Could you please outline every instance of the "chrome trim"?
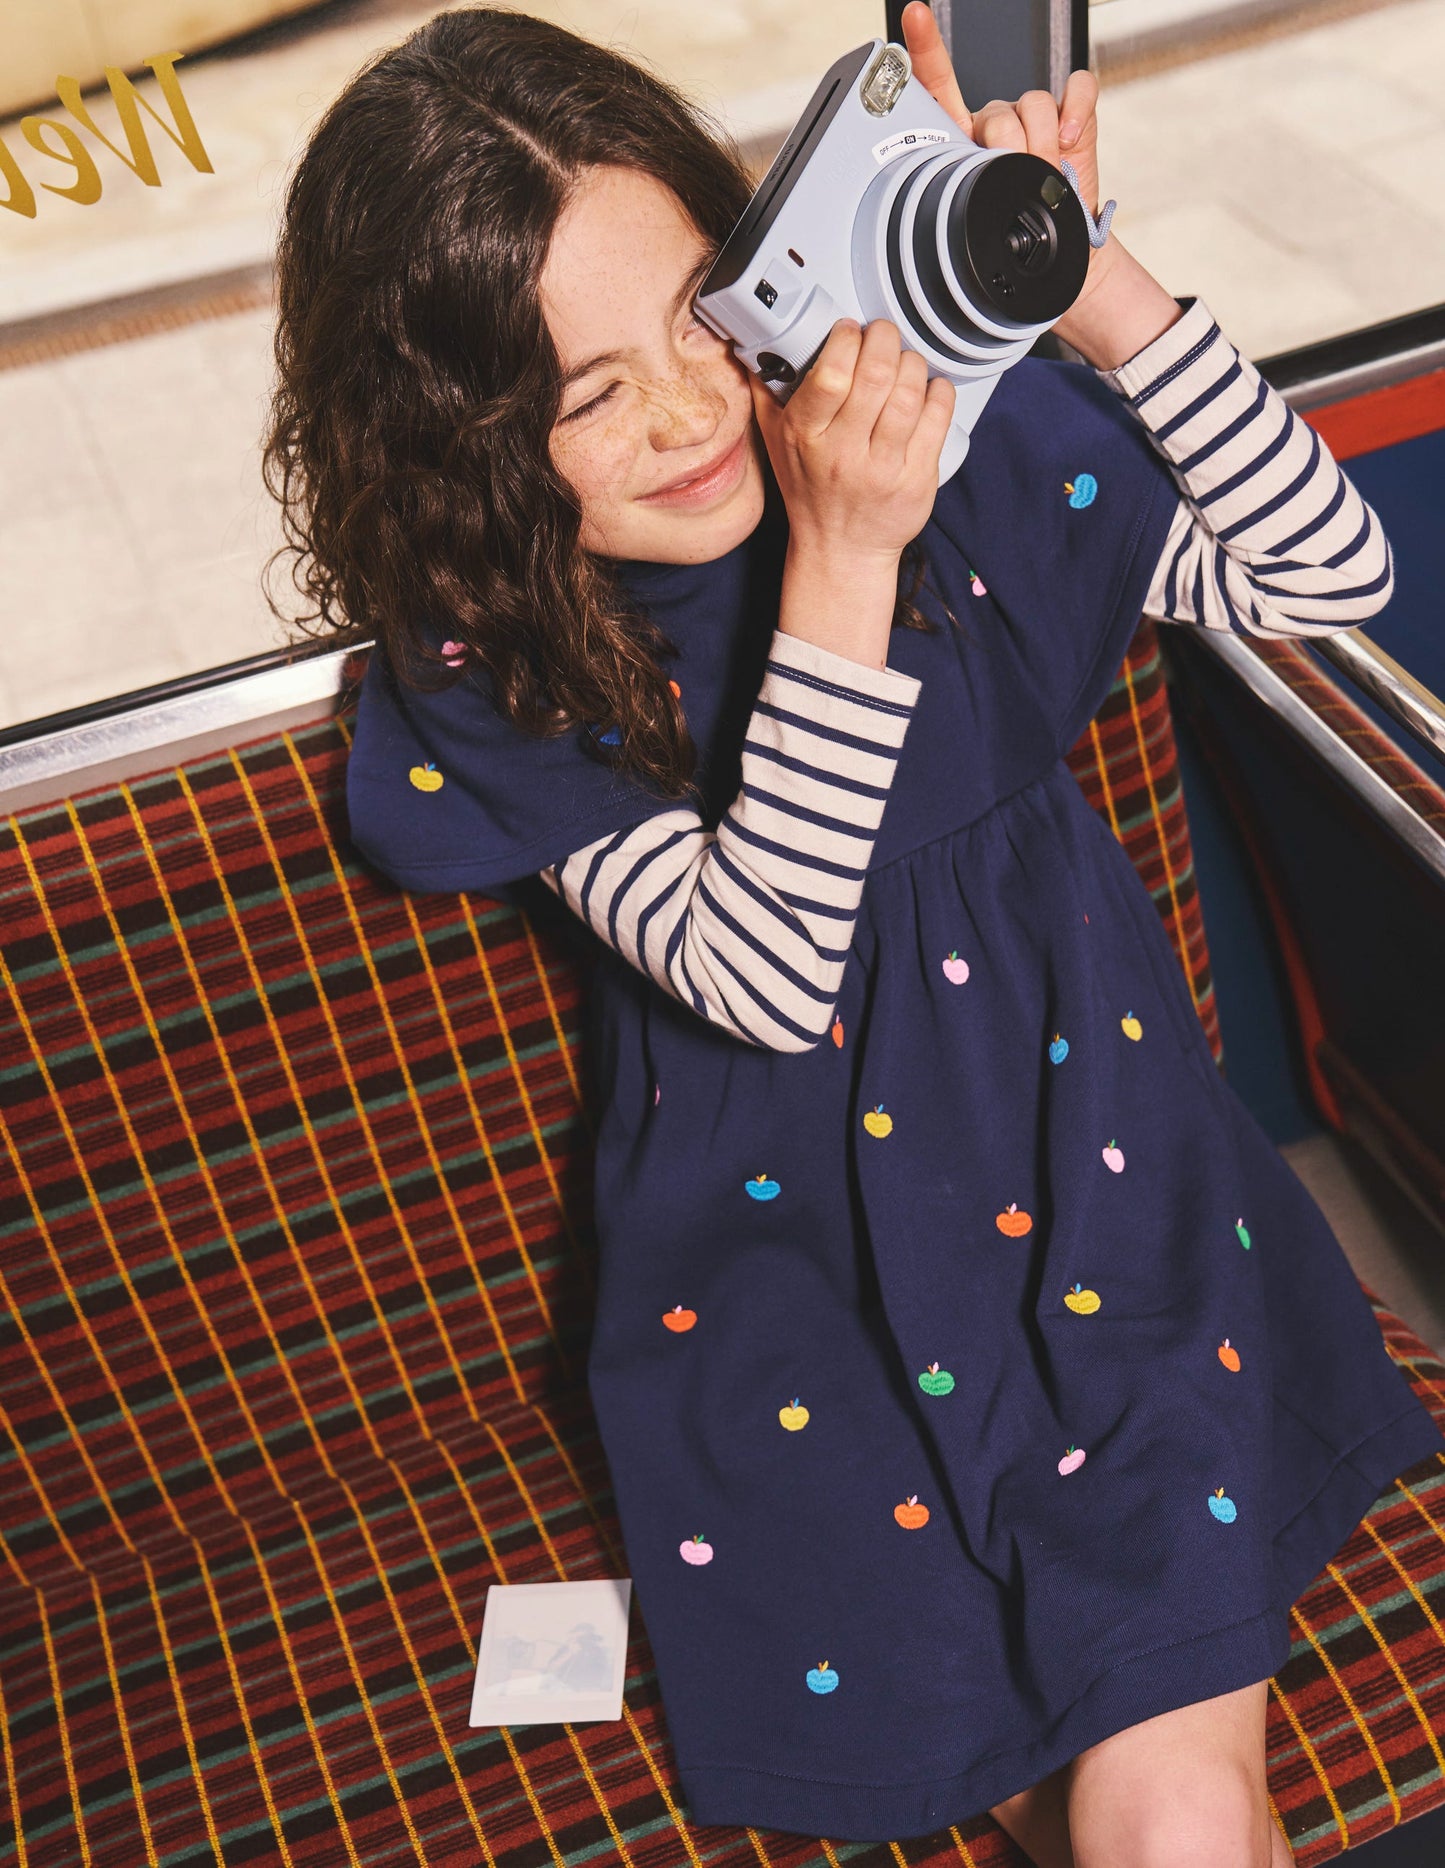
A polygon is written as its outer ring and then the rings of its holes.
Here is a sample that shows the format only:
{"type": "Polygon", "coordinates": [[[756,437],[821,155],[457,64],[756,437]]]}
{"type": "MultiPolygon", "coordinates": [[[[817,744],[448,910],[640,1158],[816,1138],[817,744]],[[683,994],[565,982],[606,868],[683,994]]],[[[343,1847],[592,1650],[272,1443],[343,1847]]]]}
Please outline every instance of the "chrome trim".
{"type": "MultiPolygon", "coordinates": [[[[1204,643],[1317,758],[1356,795],[1366,807],[1424,867],[1445,883],[1445,838],[1428,823],[1280,677],[1240,636],[1207,630],[1191,630],[1190,639],[1204,643]]],[[[1416,766],[1423,784],[1430,785],[1435,782],[1416,766]]]]}
{"type": "Polygon", "coordinates": [[[1341,669],[1371,699],[1439,759],[1445,760],[1445,703],[1377,644],[1357,629],[1309,638],[1310,646],[1341,669]]]}
{"type": "MultiPolygon", "coordinates": [[[[1445,368],[1445,339],[1431,342],[1297,383],[1278,392],[1289,406],[1299,411],[1325,406],[1445,368]]],[[[1259,367],[1267,371],[1268,358],[1259,367]]]]}
{"type": "Polygon", "coordinates": [[[183,761],[288,727],[328,717],[343,687],[344,668],[351,651],[337,650],[309,656],[283,667],[273,668],[0,748],[0,815],[54,802],[93,788],[169,768],[183,761]]]}

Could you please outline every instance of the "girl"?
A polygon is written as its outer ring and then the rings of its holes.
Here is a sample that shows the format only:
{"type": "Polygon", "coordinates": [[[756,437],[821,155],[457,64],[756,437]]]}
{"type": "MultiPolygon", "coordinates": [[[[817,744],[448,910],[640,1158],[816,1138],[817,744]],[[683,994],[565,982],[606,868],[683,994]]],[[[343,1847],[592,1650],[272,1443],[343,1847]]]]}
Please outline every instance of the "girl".
{"type": "MultiPolygon", "coordinates": [[[[587,1376],[692,1818],[862,1840],[924,1835],[989,1807],[1042,1868],[1262,1867],[1289,1859],[1264,1790],[1265,1689],[1290,1652],[1288,1609],[1394,1477],[1443,1443],[1384,1351],[1371,1311],[1320,1211],[1216,1070],[1160,921],[1119,843],[1086,803],[1063,758],[1104,697],[1141,616],[1252,635],[1325,633],[1374,615],[1391,592],[1391,556],[1373,512],[1195,299],[1174,300],[1110,236],[1059,333],[1087,363],[1024,360],[1003,375],[953,479],[935,486],[952,396],[887,322],[838,326],[785,410],[691,313],[691,296],[750,193],[734,151],[639,65],[527,16],[469,7],[441,14],[364,69],[327,112],[290,182],[279,254],[278,390],[268,453],[322,628],[375,635],[348,773],[353,839],[398,884],[525,900],[544,883],[598,937],[591,1002],[601,1287],[587,1376]]],[[[903,15],[917,74],[976,141],[1070,159],[1096,202],[1094,80],[967,112],[925,6],[903,15]]]]}

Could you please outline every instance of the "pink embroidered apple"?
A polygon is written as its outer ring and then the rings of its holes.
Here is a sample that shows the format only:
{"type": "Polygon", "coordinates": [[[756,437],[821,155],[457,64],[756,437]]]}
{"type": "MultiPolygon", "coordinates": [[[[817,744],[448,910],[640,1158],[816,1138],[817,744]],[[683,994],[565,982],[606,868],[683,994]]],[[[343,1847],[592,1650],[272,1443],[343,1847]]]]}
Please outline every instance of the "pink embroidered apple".
{"type": "Polygon", "coordinates": [[[713,1547],[702,1540],[701,1534],[696,1534],[692,1540],[683,1540],[679,1547],[680,1554],[686,1562],[696,1565],[702,1565],[710,1562],[714,1556],[713,1547]]]}
{"type": "Polygon", "coordinates": [[[1116,1146],[1116,1140],[1112,1138],[1110,1144],[1101,1151],[1101,1157],[1108,1168],[1115,1173],[1121,1173],[1125,1166],[1125,1158],[1122,1151],[1116,1146]]]}
{"type": "Polygon", "coordinates": [[[942,969],[950,983],[962,984],[968,979],[970,971],[968,963],[959,957],[956,948],[942,962],[942,969]]]}
{"type": "Polygon", "coordinates": [[[1067,1475],[1075,1471],[1084,1463],[1086,1455],[1084,1450],[1071,1445],[1067,1450],[1065,1455],[1058,1463],[1058,1470],[1061,1475],[1067,1475]]]}

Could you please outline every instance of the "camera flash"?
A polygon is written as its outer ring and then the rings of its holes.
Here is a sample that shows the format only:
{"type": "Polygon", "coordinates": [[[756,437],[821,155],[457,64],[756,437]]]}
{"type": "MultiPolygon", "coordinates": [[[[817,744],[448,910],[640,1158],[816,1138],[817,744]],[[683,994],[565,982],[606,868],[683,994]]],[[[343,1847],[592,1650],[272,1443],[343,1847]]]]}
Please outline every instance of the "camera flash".
{"type": "Polygon", "coordinates": [[[883,117],[890,113],[911,77],[911,60],[905,48],[889,42],[882,50],[865,76],[860,91],[861,100],[866,110],[874,116],[883,117]]]}

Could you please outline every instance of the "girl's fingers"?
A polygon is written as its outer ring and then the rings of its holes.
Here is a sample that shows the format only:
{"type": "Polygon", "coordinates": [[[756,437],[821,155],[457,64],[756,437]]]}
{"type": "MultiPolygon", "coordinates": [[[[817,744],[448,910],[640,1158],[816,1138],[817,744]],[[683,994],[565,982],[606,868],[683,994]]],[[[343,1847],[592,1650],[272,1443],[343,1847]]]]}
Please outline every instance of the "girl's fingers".
{"type": "Polygon", "coordinates": [[[906,455],[907,447],[923,411],[928,381],[928,368],[925,360],[917,351],[904,351],[899,358],[896,380],[872,427],[871,442],[873,451],[882,454],[895,454],[901,465],[906,455]]]}
{"type": "Polygon", "coordinates": [[[972,135],[972,119],[961,94],[950,58],[931,10],[922,0],[913,0],[904,8],[901,18],[905,46],[910,56],[914,74],[940,105],[960,126],[966,135],[972,135]]]}
{"type": "Polygon", "coordinates": [[[1058,107],[1049,91],[1037,89],[1023,93],[1015,107],[1025,132],[1027,150],[1057,167],[1060,157],[1058,136],[1059,128],[1058,107]]]}
{"type": "Polygon", "coordinates": [[[1060,147],[1065,153],[1079,141],[1095,111],[1099,90],[1098,80],[1093,73],[1084,68],[1070,72],[1059,111],[1060,121],[1060,147]]]}
{"type": "Polygon", "coordinates": [[[944,442],[955,411],[956,393],[954,384],[946,377],[938,376],[929,380],[922,410],[908,445],[906,457],[907,467],[922,470],[925,464],[936,475],[944,442]]]}
{"type": "Polygon", "coordinates": [[[877,421],[897,383],[902,355],[901,337],[896,326],[890,320],[874,319],[866,327],[854,366],[852,385],[845,402],[829,427],[841,437],[866,446],[877,421]]]}
{"type": "Polygon", "coordinates": [[[1026,153],[1028,146],[1027,134],[1014,106],[1002,100],[994,99],[987,104],[973,117],[972,139],[981,147],[1007,149],[1026,153]]]}
{"type": "Polygon", "coordinates": [[[863,339],[862,328],[853,320],[841,320],[835,323],[817,358],[787,405],[790,418],[799,434],[811,436],[821,433],[837,415],[849,393],[863,339]]]}

